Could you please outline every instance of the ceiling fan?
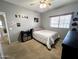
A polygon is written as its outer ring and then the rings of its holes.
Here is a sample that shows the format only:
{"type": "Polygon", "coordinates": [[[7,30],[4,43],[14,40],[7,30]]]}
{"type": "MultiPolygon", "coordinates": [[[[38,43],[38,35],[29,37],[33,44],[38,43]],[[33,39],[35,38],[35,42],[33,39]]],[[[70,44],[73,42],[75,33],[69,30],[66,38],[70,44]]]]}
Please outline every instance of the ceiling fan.
{"type": "Polygon", "coordinates": [[[51,6],[52,3],[51,2],[53,1],[49,0],[38,0],[34,2],[31,2],[30,5],[32,6],[38,4],[39,4],[40,9],[41,8],[45,8],[49,6],[51,6]]]}

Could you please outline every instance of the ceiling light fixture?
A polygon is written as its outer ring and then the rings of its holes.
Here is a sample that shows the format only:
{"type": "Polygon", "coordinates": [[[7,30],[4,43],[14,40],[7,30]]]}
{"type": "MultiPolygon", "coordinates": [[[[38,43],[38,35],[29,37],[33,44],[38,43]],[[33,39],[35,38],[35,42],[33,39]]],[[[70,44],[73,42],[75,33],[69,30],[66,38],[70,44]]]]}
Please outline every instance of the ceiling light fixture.
{"type": "Polygon", "coordinates": [[[40,4],[40,8],[46,8],[48,6],[44,3],[42,4],[40,4]]]}
{"type": "Polygon", "coordinates": [[[49,0],[41,0],[40,3],[40,8],[45,8],[51,5],[51,1],[49,0]]]}

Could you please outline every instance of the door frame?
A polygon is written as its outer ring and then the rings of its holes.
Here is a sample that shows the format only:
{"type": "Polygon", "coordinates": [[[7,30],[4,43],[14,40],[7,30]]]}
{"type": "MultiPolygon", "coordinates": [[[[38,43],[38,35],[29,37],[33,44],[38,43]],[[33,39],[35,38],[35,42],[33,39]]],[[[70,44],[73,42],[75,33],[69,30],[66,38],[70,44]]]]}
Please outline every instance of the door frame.
{"type": "Polygon", "coordinates": [[[4,12],[0,12],[0,15],[3,15],[5,23],[8,36],[8,40],[7,38],[9,45],[11,42],[9,32],[8,25],[7,24],[6,13],[4,12]]]}
{"type": "Polygon", "coordinates": [[[2,30],[1,28],[0,32],[1,30],[0,35],[0,55],[1,53],[0,57],[1,59],[5,59],[4,52],[3,54],[3,49],[1,40],[3,39],[2,30]]]}

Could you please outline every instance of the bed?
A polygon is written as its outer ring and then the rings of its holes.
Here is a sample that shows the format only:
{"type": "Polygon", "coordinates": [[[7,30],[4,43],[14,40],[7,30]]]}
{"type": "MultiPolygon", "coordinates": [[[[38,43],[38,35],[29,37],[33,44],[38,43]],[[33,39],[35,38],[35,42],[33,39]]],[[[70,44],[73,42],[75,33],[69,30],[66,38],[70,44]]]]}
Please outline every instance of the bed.
{"type": "Polygon", "coordinates": [[[51,45],[54,44],[55,41],[58,37],[59,39],[59,36],[57,32],[48,30],[40,30],[38,31],[33,31],[33,37],[38,41],[46,45],[48,49],[51,49],[51,45]]]}

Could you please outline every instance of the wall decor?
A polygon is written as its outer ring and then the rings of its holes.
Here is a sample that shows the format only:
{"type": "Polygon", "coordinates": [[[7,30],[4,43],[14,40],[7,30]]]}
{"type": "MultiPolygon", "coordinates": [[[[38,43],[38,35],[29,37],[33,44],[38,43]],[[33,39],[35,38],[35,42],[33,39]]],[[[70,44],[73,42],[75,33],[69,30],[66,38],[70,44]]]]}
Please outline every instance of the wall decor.
{"type": "Polygon", "coordinates": [[[75,26],[79,25],[75,22],[71,24],[73,25],[71,26],[75,26]]]}
{"type": "Polygon", "coordinates": [[[15,18],[24,18],[28,19],[28,16],[21,15],[19,14],[15,14],[15,18]]]}
{"type": "Polygon", "coordinates": [[[28,16],[22,16],[22,18],[27,18],[28,20],[28,16]]]}
{"type": "Polygon", "coordinates": [[[20,27],[21,26],[20,23],[17,23],[17,27],[20,27]]]}
{"type": "Polygon", "coordinates": [[[39,18],[34,18],[34,22],[39,22],[39,18]]]}
{"type": "Polygon", "coordinates": [[[78,18],[74,18],[73,21],[78,21],[78,18]]]}
{"type": "Polygon", "coordinates": [[[22,15],[18,15],[19,19],[21,16],[22,15]]]}
{"type": "Polygon", "coordinates": [[[75,17],[74,19],[73,17],[73,23],[71,24],[72,26],[72,31],[78,31],[78,12],[76,16],[75,17]]]}
{"type": "Polygon", "coordinates": [[[15,13],[15,18],[17,18],[17,15],[15,13]]]}

